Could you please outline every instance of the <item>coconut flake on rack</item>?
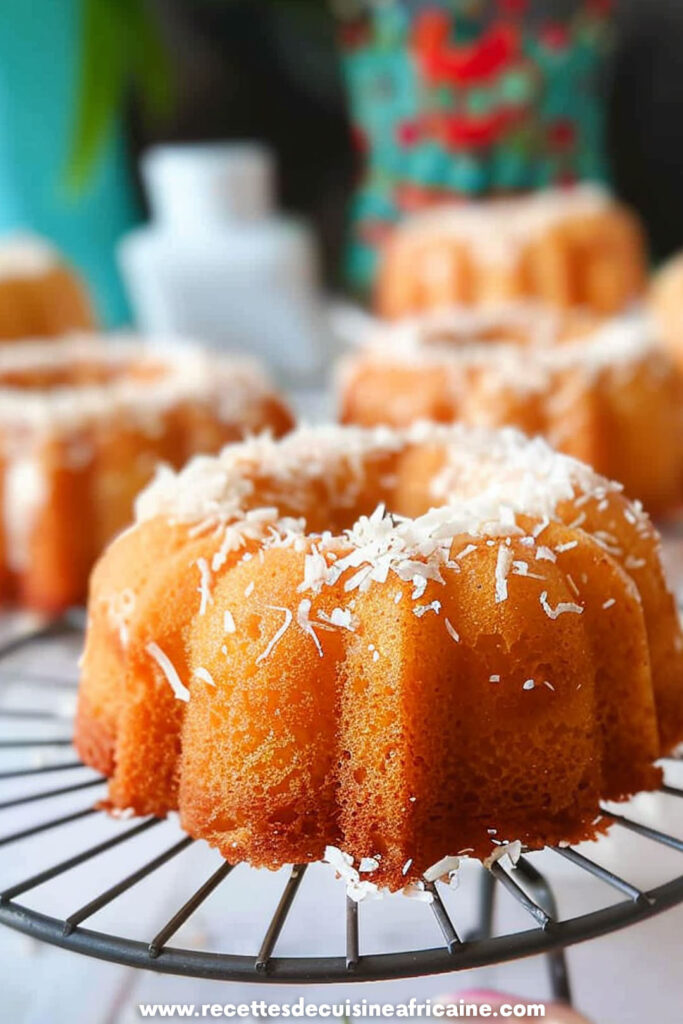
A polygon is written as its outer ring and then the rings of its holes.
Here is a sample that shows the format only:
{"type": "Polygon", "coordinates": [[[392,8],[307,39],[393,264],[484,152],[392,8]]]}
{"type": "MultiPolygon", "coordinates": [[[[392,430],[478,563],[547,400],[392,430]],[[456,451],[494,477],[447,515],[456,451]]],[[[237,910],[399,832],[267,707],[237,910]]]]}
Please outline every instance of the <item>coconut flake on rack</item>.
{"type": "Polygon", "coordinates": [[[434,899],[433,893],[426,889],[423,881],[419,880],[408,883],[400,892],[405,898],[414,899],[429,904],[433,903],[434,899]]]}
{"type": "Polygon", "coordinates": [[[352,856],[329,844],[325,849],[323,861],[332,866],[335,871],[345,883],[348,897],[355,902],[360,902],[365,899],[374,899],[381,898],[381,893],[377,885],[367,880],[361,880],[358,870],[353,866],[354,862],[352,856]]]}
{"type": "Polygon", "coordinates": [[[460,866],[460,858],[456,856],[446,856],[427,869],[424,873],[424,878],[427,882],[444,881],[450,882],[460,866]]]}
{"type": "Polygon", "coordinates": [[[520,840],[515,840],[508,843],[503,843],[497,846],[488,857],[484,859],[482,863],[485,868],[489,869],[496,863],[505,857],[507,857],[513,867],[517,864],[522,852],[522,844],[520,840]]]}

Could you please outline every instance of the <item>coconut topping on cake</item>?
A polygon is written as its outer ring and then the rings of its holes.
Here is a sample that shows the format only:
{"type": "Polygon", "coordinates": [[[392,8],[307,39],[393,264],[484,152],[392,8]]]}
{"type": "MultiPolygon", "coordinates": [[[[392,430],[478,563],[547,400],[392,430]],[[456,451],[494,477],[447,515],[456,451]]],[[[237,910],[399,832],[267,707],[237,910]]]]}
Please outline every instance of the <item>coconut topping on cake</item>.
{"type": "Polygon", "coordinates": [[[438,368],[454,374],[450,384],[456,391],[463,386],[463,370],[486,371],[492,387],[503,384],[523,393],[545,392],[553,375],[563,371],[576,370],[590,378],[615,367],[631,373],[645,359],[653,369],[660,363],[662,374],[668,372],[669,362],[655,341],[656,336],[649,316],[632,313],[602,322],[575,314],[569,320],[566,313],[525,304],[482,311],[454,307],[379,326],[368,334],[360,358],[355,354],[341,363],[339,385],[345,389],[363,367],[376,363],[386,368],[396,364],[438,368]]]}
{"type": "Polygon", "coordinates": [[[548,348],[580,338],[596,330],[603,321],[593,313],[582,308],[565,310],[529,300],[479,307],[451,305],[428,310],[393,321],[370,317],[365,318],[362,330],[353,339],[354,343],[378,352],[391,351],[398,355],[408,356],[418,350],[437,354],[442,351],[451,351],[475,343],[494,345],[512,341],[539,348],[548,348]]]}
{"type": "Polygon", "coordinates": [[[259,366],[248,359],[211,354],[194,344],[159,338],[144,343],[127,334],[111,335],[104,345],[98,336],[75,334],[61,341],[27,342],[19,346],[8,346],[0,352],[0,423],[20,430],[28,426],[32,431],[61,432],[76,430],[105,415],[135,417],[142,427],[153,429],[155,417],[180,402],[213,397],[218,414],[223,421],[253,424],[254,402],[273,393],[259,366]]]}
{"type": "Polygon", "coordinates": [[[569,220],[600,214],[609,209],[612,201],[607,190],[595,183],[584,183],[568,188],[558,188],[539,191],[530,195],[482,202],[440,204],[415,215],[403,227],[404,236],[445,237],[459,241],[463,246],[468,247],[479,261],[493,265],[513,262],[530,242],[569,220]]]}
{"type": "MultiPolygon", "coordinates": [[[[442,612],[435,596],[422,600],[429,583],[443,584],[445,570],[461,571],[467,556],[477,545],[468,542],[453,556],[453,542],[462,535],[498,544],[493,586],[497,603],[507,600],[510,575],[543,580],[543,573],[530,571],[528,562],[515,560],[509,546],[511,536],[531,545],[529,556],[536,564],[559,557],[539,539],[562,502],[602,501],[620,489],[570,457],[555,453],[542,439],[529,440],[511,428],[493,432],[479,428],[422,424],[403,430],[303,426],[278,443],[263,435],[225,449],[217,458],[196,457],[179,474],[163,468],[137,501],[138,522],[159,516],[188,523],[194,531],[215,531],[216,549],[210,572],[218,571],[230,551],[240,551],[249,540],[257,541],[263,549],[273,546],[294,546],[305,554],[297,606],[288,612],[322,654],[317,630],[352,625],[349,609],[339,609],[326,621],[311,617],[311,597],[340,580],[349,597],[391,577],[411,586],[416,617],[442,612]],[[278,515],[279,504],[304,510],[311,485],[325,483],[337,508],[353,504],[379,460],[428,441],[444,451],[443,465],[432,481],[433,508],[414,519],[393,515],[381,503],[370,516],[362,515],[340,535],[308,533],[305,519],[278,515]],[[521,514],[539,520],[529,537],[516,520],[521,514]],[[265,489],[267,507],[249,507],[263,498],[265,489]]],[[[583,610],[578,601],[551,606],[544,591],[539,600],[549,618],[583,610]]],[[[639,531],[653,530],[637,503],[628,506],[639,531]]],[[[287,617],[270,642],[275,645],[291,622],[287,617]]],[[[608,550],[611,538],[597,532],[594,539],[608,550]]],[[[201,607],[205,609],[210,597],[204,585],[200,586],[201,607]]],[[[445,627],[457,642],[457,629],[449,622],[445,627]]]]}
{"type": "MultiPolygon", "coordinates": [[[[231,859],[272,867],[325,857],[355,900],[377,896],[385,885],[418,900],[434,900],[434,884],[456,879],[460,857],[473,853],[495,871],[501,857],[514,864],[522,849],[590,836],[598,800],[625,792],[620,775],[630,726],[607,737],[601,727],[649,666],[649,623],[662,621],[667,590],[658,577],[656,534],[640,507],[588,467],[514,431],[423,423],[401,430],[303,426],[277,443],[263,435],[226,447],[218,456],[195,458],[177,473],[165,468],[137,500],[137,522],[123,542],[117,540],[95,578],[93,609],[87,656],[95,674],[101,647],[92,648],[94,627],[110,652],[114,686],[121,666],[142,666],[135,696],[141,712],[131,737],[146,736],[151,721],[175,744],[185,803],[163,794],[190,821],[195,806],[203,807],[191,829],[231,859]],[[137,604],[111,601],[109,589],[123,583],[142,588],[125,652],[118,634],[137,604]],[[626,566],[644,557],[650,568],[639,609],[626,566]],[[615,662],[607,639],[627,624],[631,638],[615,662]],[[425,706],[450,706],[455,701],[457,714],[424,716],[425,706]],[[206,786],[213,786],[218,799],[204,805],[206,786]],[[577,791],[585,796],[575,823],[577,791]],[[606,552],[620,548],[617,562],[606,552]]],[[[634,708],[654,726],[641,755],[643,789],[656,781],[651,765],[659,753],[654,686],[634,708]]],[[[127,776],[115,765],[122,806],[139,784],[138,743],[116,741],[130,759],[127,776]]],[[[674,633],[664,644],[660,661],[674,660],[680,679],[674,633]]],[[[671,632],[680,628],[671,602],[671,632]]]]}

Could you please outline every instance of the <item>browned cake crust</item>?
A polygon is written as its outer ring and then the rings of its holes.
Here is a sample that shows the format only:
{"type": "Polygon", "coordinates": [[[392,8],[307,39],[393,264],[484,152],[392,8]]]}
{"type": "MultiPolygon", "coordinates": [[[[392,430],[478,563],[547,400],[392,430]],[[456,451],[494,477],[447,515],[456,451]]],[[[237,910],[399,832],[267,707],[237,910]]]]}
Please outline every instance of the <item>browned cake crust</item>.
{"type": "Polygon", "coordinates": [[[532,847],[590,838],[603,828],[598,802],[658,785],[656,758],[683,738],[683,642],[674,603],[663,578],[656,534],[643,510],[586,467],[512,431],[493,432],[423,425],[407,431],[302,428],[280,442],[258,439],[226,449],[217,459],[192,461],[179,476],[164,472],[139,500],[137,525],[111,545],[93,573],[76,734],[77,749],[84,760],[110,776],[109,806],[142,814],[179,810],[184,829],[218,848],[227,859],[271,867],[320,859],[329,845],[340,848],[360,867],[363,858],[375,858],[370,882],[397,890],[448,854],[490,855],[497,842],[518,839],[532,847]]]}

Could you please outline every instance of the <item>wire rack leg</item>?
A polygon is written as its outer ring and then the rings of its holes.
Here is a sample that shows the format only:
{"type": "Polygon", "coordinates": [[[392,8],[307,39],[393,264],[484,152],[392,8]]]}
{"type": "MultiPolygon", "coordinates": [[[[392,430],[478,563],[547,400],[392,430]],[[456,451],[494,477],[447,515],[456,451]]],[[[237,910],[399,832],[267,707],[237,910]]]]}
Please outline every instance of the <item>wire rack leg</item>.
{"type": "Polygon", "coordinates": [[[478,924],[472,932],[468,935],[468,939],[472,941],[491,938],[493,930],[493,920],[495,905],[495,880],[489,871],[482,869],[479,886],[479,919],[478,924]]]}
{"type": "MultiPolygon", "coordinates": [[[[548,881],[526,858],[522,857],[519,861],[516,869],[523,882],[537,901],[554,921],[558,919],[557,906],[553,891],[548,881]]],[[[571,1005],[572,1001],[567,962],[564,949],[559,949],[547,954],[547,961],[552,994],[555,1000],[571,1005]]]]}

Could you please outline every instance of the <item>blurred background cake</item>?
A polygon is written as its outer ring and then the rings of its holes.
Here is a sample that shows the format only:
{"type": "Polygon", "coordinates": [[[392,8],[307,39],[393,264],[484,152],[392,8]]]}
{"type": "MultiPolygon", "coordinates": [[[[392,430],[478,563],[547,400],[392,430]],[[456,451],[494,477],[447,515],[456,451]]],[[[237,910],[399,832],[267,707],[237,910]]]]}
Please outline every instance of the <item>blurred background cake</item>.
{"type": "Polygon", "coordinates": [[[421,419],[495,426],[515,425],[530,435],[544,435],[554,447],[578,458],[623,483],[627,494],[644,502],[653,515],[675,511],[683,497],[683,380],[672,357],[653,340],[653,330],[646,318],[631,317],[600,319],[521,305],[479,312],[450,308],[374,328],[362,349],[343,362],[339,382],[341,420],[366,426],[385,424],[401,427],[421,419]]]}
{"type": "Polygon", "coordinates": [[[606,314],[624,309],[643,292],[646,260],[640,225],[634,215],[611,200],[606,192],[592,184],[535,192],[521,198],[477,200],[467,203],[442,203],[409,218],[392,232],[379,263],[375,304],[380,315],[395,317],[450,304],[491,305],[532,298],[561,308],[584,307],[606,314]]]}
{"type": "Polygon", "coordinates": [[[226,443],[265,429],[279,436],[293,424],[289,411],[258,366],[247,360],[209,355],[193,344],[180,345],[164,338],[146,346],[131,339],[82,337],[13,347],[0,354],[0,490],[3,514],[0,532],[0,577],[3,600],[53,614],[85,600],[89,570],[108,540],[129,523],[136,494],[149,480],[159,462],[179,466],[193,454],[216,452],[226,443]]]}
{"type": "Polygon", "coordinates": [[[95,325],[95,318],[84,283],[51,245],[39,238],[28,235],[10,235],[0,242],[0,342],[19,341],[24,339],[57,336],[72,331],[93,329],[95,325]]]}

